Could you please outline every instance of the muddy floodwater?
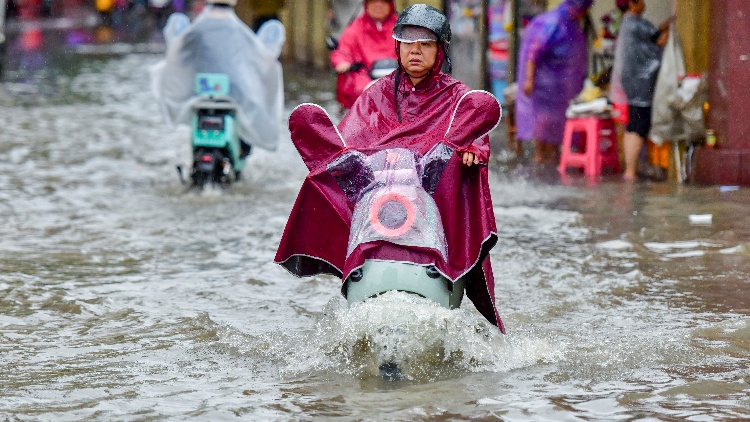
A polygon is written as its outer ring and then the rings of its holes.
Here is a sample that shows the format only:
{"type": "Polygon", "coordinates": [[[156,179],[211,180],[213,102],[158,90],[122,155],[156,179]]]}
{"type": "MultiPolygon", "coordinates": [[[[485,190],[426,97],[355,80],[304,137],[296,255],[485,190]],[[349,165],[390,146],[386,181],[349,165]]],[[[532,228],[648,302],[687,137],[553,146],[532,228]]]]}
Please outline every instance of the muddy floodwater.
{"type": "MultiPolygon", "coordinates": [[[[500,147],[495,150],[490,180],[500,240],[492,253],[499,310],[509,333],[505,336],[487,324],[467,300],[460,309],[448,311],[402,294],[389,294],[350,309],[339,293],[340,281],[326,276],[297,279],[272,261],[287,218],[307,170],[285,133],[277,152],[255,151],[248,162],[244,180],[225,191],[185,192],[174,168],[189,161],[188,129],[164,125],[149,89],[148,68],[162,56],[159,38],[120,42],[110,33],[56,28],[10,36],[0,88],[0,419],[13,421],[144,420],[550,420],[739,420],[750,418],[750,188],[647,183],[624,184],[614,175],[590,183],[573,173],[564,184],[554,169],[521,164],[500,147]],[[407,335],[401,353],[406,378],[390,382],[379,379],[371,343],[385,323],[400,325],[407,335]],[[710,220],[691,221],[690,215],[711,215],[710,220]]],[[[333,75],[285,63],[286,115],[300,102],[316,102],[336,114],[333,75]]]]}

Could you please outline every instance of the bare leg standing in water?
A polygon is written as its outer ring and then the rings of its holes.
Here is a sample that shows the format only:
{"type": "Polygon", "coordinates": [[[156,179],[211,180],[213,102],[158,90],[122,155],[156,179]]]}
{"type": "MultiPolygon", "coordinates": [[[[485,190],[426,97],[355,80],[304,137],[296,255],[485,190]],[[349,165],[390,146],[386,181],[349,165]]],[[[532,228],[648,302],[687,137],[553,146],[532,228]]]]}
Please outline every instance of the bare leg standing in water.
{"type": "Polygon", "coordinates": [[[637,180],[637,173],[636,175],[637,164],[644,141],[642,137],[638,133],[632,132],[625,132],[623,139],[623,145],[625,165],[625,170],[622,178],[627,181],[633,181],[637,180]]]}
{"type": "Polygon", "coordinates": [[[535,163],[542,163],[544,160],[544,144],[539,141],[534,141],[534,155],[533,159],[535,163]]]}
{"type": "Polygon", "coordinates": [[[559,162],[559,157],[560,153],[558,145],[545,142],[541,141],[534,141],[534,162],[542,164],[554,164],[559,162]]]}

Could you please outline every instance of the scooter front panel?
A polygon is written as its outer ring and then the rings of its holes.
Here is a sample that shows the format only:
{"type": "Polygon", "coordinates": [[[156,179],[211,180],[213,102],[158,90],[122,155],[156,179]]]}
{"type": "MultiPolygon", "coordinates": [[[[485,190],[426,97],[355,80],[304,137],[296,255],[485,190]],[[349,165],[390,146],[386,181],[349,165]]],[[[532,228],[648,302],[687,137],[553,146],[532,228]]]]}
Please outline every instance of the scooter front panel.
{"type": "Polygon", "coordinates": [[[358,281],[353,281],[351,276],[346,282],[346,296],[349,304],[357,303],[389,291],[396,290],[415,294],[429,299],[448,309],[459,308],[464,294],[464,282],[462,278],[453,283],[443,276],[438,274],[428,274],[428,267],[404,262],[366,260],[362,269],[362,278],[358,281]]]}
{"type": "Polygon", "coordinates": [[[403,246],[422,247],[436,250],[447,260],[447,246],[438,207],[422,184],[424,175],[420,173],[424,164],[412,151],[402,148],[395,148],[377,152],[369,156],[356,151],[351,151],[340,156],[327,167],[327,171],[332,175],[354,206],[347,250],[347,257],[361,244],[376,241],[384,241],[403,246]]]}
{"type": "Polygon", "coordinates": [[[434,200],[420,186],[392,184],[369,191],[358,201],[353,213],[347,255],[351,254],[357,246],[363,243],[375,241],[384,241],[403,246],[411,246],[435,249],[447,260],[447,247],[440,217],[434,200]]]}

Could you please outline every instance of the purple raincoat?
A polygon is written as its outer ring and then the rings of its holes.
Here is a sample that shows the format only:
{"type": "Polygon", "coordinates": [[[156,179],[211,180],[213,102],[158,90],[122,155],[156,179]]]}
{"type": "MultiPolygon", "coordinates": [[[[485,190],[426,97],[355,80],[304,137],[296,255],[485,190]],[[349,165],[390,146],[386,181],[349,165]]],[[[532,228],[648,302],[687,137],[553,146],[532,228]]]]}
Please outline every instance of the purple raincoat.
{"type": "Polygon", "coordinates": [[[516,119],[517,139],[524,141],[538,141],[554,144],[561,144],[566,120],[565,112],[571,100],[580,93],[587,71],[586,40],[579,21],[574,17],[577,10],[586,10],[591,4],[591,0],[567,0],[556,9],[535,17],[525,30],[519,55],[518,70],[519,89],[516,101],[516,119]],[[527,97],[523,92],[522,87],[528,60],[537,64],[532,95],[527,97]]]}

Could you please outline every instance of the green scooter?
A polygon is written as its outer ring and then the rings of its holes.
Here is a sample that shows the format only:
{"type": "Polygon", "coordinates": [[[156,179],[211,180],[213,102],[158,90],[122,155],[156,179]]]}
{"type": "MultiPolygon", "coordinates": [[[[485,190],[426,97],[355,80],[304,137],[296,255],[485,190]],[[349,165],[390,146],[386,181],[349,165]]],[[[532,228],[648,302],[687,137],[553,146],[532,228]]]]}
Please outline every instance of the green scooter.
{"type": "Polygon", "coordinates": [[[184,184],[189,184],[191,188],[202,189],[208,184],[224,188],[239,180],[249,151],[249,145],[243,143],[237,135],[236,116],[238,105],[229,95],[230,83],[228,75],[216,73],[197,73],[195,80],[195,93],[201,97],[192,106],[193,114],[191,128],[191,138],[193,159],[188,182],[183,178],[181,165],[177,167],[180,177],[184,184]]]}

